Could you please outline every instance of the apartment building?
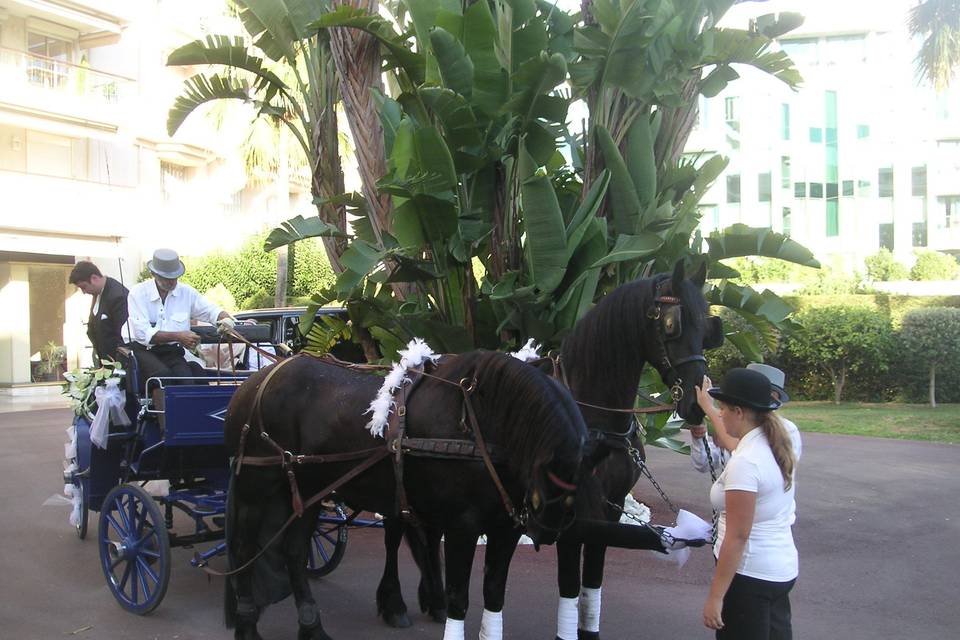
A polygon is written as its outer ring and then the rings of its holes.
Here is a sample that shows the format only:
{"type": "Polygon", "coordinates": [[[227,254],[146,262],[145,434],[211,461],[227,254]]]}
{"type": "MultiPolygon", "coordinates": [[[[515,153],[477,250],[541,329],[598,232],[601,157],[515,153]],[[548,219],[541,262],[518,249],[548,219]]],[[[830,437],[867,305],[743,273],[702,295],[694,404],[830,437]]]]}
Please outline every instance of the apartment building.
{"type": "MultiPolygon", "coordinates": [[[[65,346],[68,367],[89,363],[90,350],[84,332],[90,301],[67,283],[68,271],[78,259],[91,259],[107,274],[131,284],[155,247],[171,246],[185,255],[198,255],[218,247],[229,248],[288,213],[276,188],[250,188],[238,148],[246,129],[242,113],[232,126],[217,130],[209,120],[195,114],[173,139],[165,131],[167,113],[184,80],[198,70],[166,68],[165,61],[170,50],[207,33],[239,32],[236,20],[220,14],[225,3],[176,0],[0,0],[0,315],[0,387],[37,381],[39,362],[47,346],[65,346]]],[[[309,201],[309,186],[301,180],[288,186],[293,202],[309,201]]]]}
{"type": "Polygon", "coordinates": [[[841,262],[851,269],[863,269],[863,258],[886,246],[909,265],[915,249],[928,248],[960,255],[960,89],[939,93],[917,80],[914,64],[918,43],[909,37],[906,14],[916,0],[849,0],[841,3],[823,0],[777,0],[735,5],[725,19],[725,26],[745,28],[760,14],[794,11],[806,16],[803,26],[780,39],[779,46],[793,59],[805,81],[796,93],[758,70],[737,68],[743,77],[713,99],[701,99],[699,122],[687,145],[688,153],[720,153],[730,157],[730,164],[703,201],[702,229],[706,232],[740,222],[784,232],[810,248],[824,263],[841,262]]]}

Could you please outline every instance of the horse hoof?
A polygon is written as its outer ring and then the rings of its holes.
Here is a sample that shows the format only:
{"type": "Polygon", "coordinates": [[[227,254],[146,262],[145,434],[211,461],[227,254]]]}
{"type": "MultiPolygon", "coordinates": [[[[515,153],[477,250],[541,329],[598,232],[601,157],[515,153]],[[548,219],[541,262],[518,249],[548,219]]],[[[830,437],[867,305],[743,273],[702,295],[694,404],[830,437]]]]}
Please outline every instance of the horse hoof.
{"type": "Polygon", "coordinates": [[[317,622],[316,626],[310,627],[300,627],[297,638],[299,640],[333,640],[324,630],[321,623],[317,622]]]}
{"type": "Polygon", "coordinates": [[[445,623],[447,618],[447,612],[445,608],[441,609],[433,609],[429,611],[429,615],[431,619],[435,622],[440,623],[445,623]]]}
{"type": "Polygon", "coordinates": [[[578,640],[600,640],[599,632],[587,631],[582,629],[578,629],[578,640]]]}
{"type": "Polygon", "coordinates": [[[412,623],[405,612],[397,613],[391,613],[383,612],[383,618],[387,625],[394,628],[408,628],[412,626],[412,623]]]}

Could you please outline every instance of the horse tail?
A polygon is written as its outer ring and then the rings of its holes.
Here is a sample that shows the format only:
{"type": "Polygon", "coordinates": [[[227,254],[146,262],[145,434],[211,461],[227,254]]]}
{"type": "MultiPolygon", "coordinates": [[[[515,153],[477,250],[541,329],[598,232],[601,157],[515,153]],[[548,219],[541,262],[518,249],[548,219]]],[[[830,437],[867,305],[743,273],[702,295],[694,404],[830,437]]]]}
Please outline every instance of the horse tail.
{"type": "MultiPolygon", "coordinates": [[[[236,530],[235,480],[236,476],[235,469],[236,461],[232,460],[229,468],[230,476],[228,486],[227,501],[225,519],[225,543],[227,559],[227,570],[232,570],[236,563],[231,543],[231,537],[236,530]]],[[[236,628],[238,604],[232,576],[226,576],[224,588],[224,624],[227,629],[236,628]]]]}

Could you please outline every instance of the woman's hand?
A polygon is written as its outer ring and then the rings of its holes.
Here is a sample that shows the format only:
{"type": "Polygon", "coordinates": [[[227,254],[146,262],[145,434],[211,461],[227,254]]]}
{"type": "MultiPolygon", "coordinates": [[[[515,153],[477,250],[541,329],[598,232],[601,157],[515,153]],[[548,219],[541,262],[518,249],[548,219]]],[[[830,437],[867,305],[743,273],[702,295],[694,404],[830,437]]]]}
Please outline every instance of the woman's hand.
{"type": "Polygon", "coordinates": [[[703,611],[703,623],[708,628],[716,630],[723,628],[724,624],[721,616],[722,606],[722,598],[717,598],[709,597],[706,602],[703,611]]]}
{"type": "Polygon", "coordinates": [[[704,412],[708,412],[714,408],[713,398],[708,394],[708,389],[712,388],[712,381],[708,376],[704,375],[702,385],[695,387],[696,391],[698,404],[704,412]]]}

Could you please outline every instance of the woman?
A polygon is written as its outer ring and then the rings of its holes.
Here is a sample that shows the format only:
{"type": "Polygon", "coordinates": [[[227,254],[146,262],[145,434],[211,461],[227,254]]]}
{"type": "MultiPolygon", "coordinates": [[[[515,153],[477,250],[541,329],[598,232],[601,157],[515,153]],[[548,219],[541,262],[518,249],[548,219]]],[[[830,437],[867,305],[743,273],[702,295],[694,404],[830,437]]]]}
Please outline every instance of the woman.
{"type": "Polygon", "coordinates": [[[741,640],[766,639],[788,640],[792,637],[789,595],[798,574],[798,558],[791,531],[794,507],[793,477],[795,458],[790,437],[774,412],[781,404],[772,398],[770,381],[759,372],[740,368],[729,371],[718,388],[709,389],[708,393],[718,401],[720,417],[728,435],[739,440],[732,456],[711,490],[711,503],[720,514],[715,552],[717,566],[703,613],[704,625],[717,631],[716,638],[741,640]]]}

